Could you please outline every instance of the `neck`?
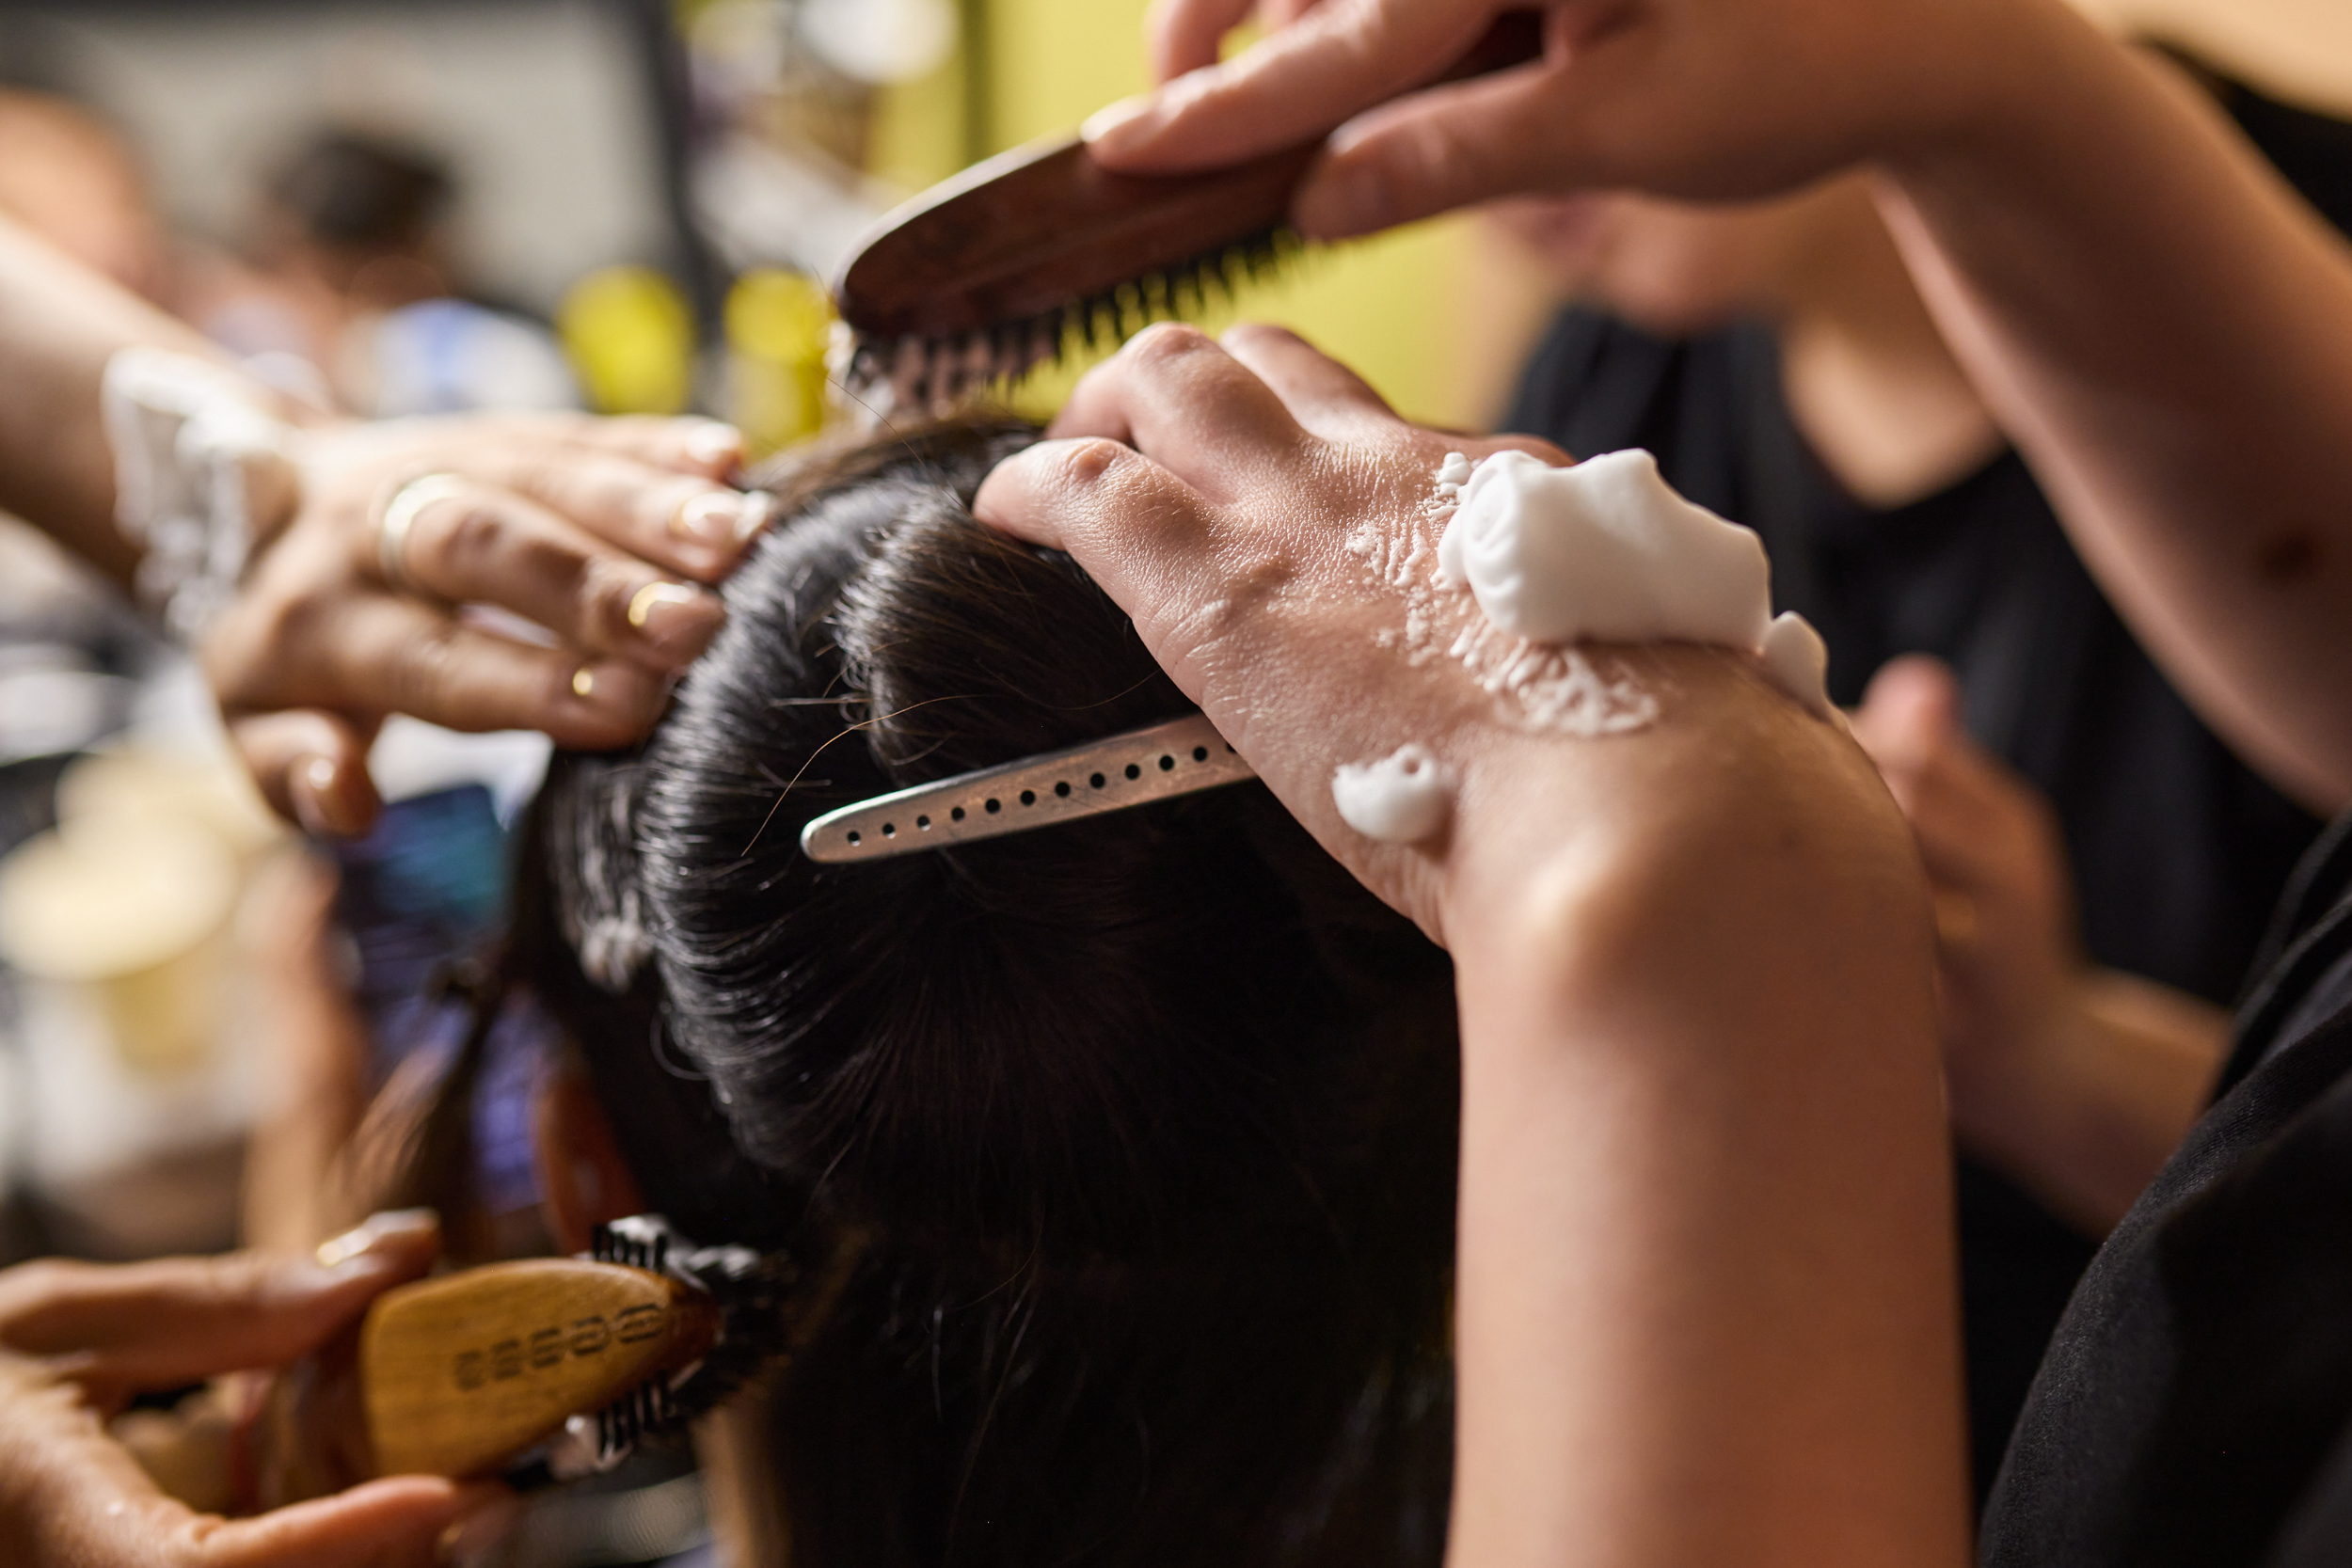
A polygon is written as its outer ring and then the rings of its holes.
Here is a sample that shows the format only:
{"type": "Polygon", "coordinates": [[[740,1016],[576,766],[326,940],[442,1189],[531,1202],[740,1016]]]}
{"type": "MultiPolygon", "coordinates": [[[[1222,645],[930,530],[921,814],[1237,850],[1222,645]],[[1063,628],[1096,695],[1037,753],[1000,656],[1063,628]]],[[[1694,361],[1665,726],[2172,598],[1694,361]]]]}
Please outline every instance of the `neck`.
{"type": "Polygon", "coordinates": [[[1855,499],[1878,509],[1906,504],[1945,488],[1983,465],[2002,448],[2004,437],[1939,333],[1892,242],[1867,198],[1855,204],[1836,234],[1796,266],[1778,318],[1785,390],[1796,426],[1831,473],[1855,499]]]}

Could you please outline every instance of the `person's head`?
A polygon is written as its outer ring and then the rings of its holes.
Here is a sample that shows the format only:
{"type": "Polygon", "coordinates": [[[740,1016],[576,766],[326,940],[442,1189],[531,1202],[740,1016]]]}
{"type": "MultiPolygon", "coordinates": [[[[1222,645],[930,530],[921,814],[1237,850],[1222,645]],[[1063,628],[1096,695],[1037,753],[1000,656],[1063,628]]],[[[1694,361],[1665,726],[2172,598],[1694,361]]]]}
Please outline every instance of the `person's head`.
{"type": "Polygon", "coordinates": [[[273,170],[266,182],[257,250],[263,264],[313,277],[361,309],[388,309],[453,292],[441,229],[456,190],[453,176],[440,157],[403,140],[369,132],[331,128],[305,139],[273,170]]]}
{"type": "Polygon", "coordinates": [[[1868,265],[1899,273],[1901,264],[1878,217],[1864,176],[1838,177],[1782,198],[1754,202],[1698,204],[1620,192],[1520,198],[1494,205],[1494,219],[1530,250],[1555,285],[1573,299],[1604,309],[1661,336],[1695,335],[1747,318],[1778,318],[1824,270],[1868,265]]]}
{"type": "Polygon", "coordinates": [[[777,475],[786,515],[724,588],[731,618],[646,745],[626,755],[560,755],[527,824],[506,968],[569,1037],[579,1075],[550,1098],[541,1160],[559,1243],[576,1246],[587,1222],[645,1205],[697,1241],[787,1251],[800,1274],[791,1359],[768,1399],[769,1465],[800,1563],[1435,1562],[1442,1548],[1451,1424],[1446,1325],[1456,1096],[1451,976],[1444,956],[1354,882],[1256,783],[949,849],[860,864],[817,865],[796,845],[811,816],[864,797],[1177,717],[1189,709],[1119,610],[1066,560],[990,533],[967,511],[987,468],[1036,432],[1005,422],[935,426],[777,475]]]}
{"type": "Polygon", "coordinates": [[[39,92],[0,88],[0,211],[77,261],[135,293],[153,298],[164,286],[164,243],[145,173],[120,135],[108,123],[69,100],[39,92]]]}

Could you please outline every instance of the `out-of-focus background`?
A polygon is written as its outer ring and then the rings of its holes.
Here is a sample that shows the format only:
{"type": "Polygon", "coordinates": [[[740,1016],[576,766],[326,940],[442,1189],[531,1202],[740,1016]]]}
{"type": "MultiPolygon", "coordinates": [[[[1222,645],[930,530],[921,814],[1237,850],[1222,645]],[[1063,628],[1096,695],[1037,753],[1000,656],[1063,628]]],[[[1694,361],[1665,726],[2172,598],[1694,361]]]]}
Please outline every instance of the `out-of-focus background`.
{"type": "MultiPolygon", "coordinates": [[[[874,218],[925,185],[1147,86],[1136,0],[0,0],[0,210],[196,325],[276,384],[326,406],[374,417],[518,406],[720,415],[765,452],[809,436],[825,420],[826,278],[874,218]]],[[[120,1259],[261,1241],[305,1245],[335,1216],[324,1171],[367,1097],[412,1059],[447,1048],[446,1020],[421,1002],[498,925],[506,833],[546,758],[535,736],[460,737],[395,721],[373,759],[391,811],[365,843],[299,853],[227,759],[210,702],[187,659],[24,527],[0,520],[0,1264],[49,1253],[120,1259]]],[[[1297,258],[1201,325],[1247,316],[1286,323],[1359,369],[1408,418],[1472,429],[1499,419],[1530,344],[1579,277],[1518,229],[1465,216],[1297,258]]],[[[2097,0],[2118,28],[2176,39],[2232,73],[2319,109],[2352,110],[2352,8],[2336,0],[2097,0]]],[[[704,1549],[701,1495],[689,1460],[657,1455],[544,1507],[515,1561],[569,1565],[663,1560],[704,1549]]],[[[534,1244],[528,1114],[536,1050],[522,1018],[508,1028],[476,1131],[484,1180],[517,1249],[534,1244]]],[[[1045,369],[1016,394],[1032,412],[1050,410],[1084,365],[1045,369]]]]}

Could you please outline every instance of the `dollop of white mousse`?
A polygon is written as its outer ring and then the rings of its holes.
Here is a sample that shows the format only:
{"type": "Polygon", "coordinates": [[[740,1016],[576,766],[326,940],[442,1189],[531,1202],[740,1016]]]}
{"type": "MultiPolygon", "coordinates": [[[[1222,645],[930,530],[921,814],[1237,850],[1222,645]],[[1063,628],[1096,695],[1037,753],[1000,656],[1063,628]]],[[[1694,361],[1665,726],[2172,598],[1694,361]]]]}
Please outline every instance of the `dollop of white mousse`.
{"type": "Polygon", "coordinates": [[[1334,802],[1345,823],[1367,837],[1381,843],[1414,844],[1434,836],[1444,828],[1451,812],[1456,782],[1454,772],[1421,745],[1407,743],[1387,757],[1367,764],[1340,766],[1334,773],[1331,785],[1334,802]]]}
{"type": "Polygon", "coordinates": [[[1521,451],[1500,451],[1478,464],[1438,544],[1439,570],[1447,582],[1468,585],[1487,621],[1532,642],[1687,641],[1756,653],[1773,682],[1808,708],[1827,714],[1821,640],[1799,616],[1771,616],[1768,559],[1758,535],[1683,499],[1664,482],[1650,452],[1629,449],[1559,469],[1521,451]]]}

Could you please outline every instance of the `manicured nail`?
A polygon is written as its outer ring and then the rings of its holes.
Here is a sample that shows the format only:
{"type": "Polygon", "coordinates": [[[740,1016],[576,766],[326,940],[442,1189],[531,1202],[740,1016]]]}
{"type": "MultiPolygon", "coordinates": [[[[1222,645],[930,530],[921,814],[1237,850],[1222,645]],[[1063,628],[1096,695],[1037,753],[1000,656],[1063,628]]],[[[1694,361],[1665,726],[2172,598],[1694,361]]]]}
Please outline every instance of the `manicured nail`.
{"type": "Polygon", "coordinates": [[[516,1525],[525,1506],[522,1498],[510,1496],[491,1500],[459,1516],[444,1532],[437,1550],[441,1560],[451,1568],[477,1568],[495,1560],[499,1548],[516,1525]]]}
{"type": "Polygon", "coordinates": [[[693,630],[706,629],[717,620],[716,604],[705,605],[706,595],[691,588],[658,579],[641,588],[628,603],[628,617],[630,626],[644,633],[650,641],[659,644],[673,641],[693,630]]]}
{"type": "Polygon", "coordinates": [[[691,498],[681,505],[671,520],[672,531],[680,536],[716,548],[735,549],[764,527],[772,506],[772,499],[761,492],[745,495],[730,491],[712,491],[691,498]]]}
{"type": "Polygon", "coordinates": [[[298,822],[305,832],[314,837],[334,836],[334,829],[327,816],[326,804],[336,786],[339,771],[333,759],[318,754],[304,760],[294,768],[288,794],[298,822]]]}
{"type": "Polygon", "coordinates": [[[737,525],[738,543],[746,543],[763,531],[773,519],[778,508],[777,499],[771,492],[752,491],[744,494],[737,525]]]}
{"type": "Polygon", "coordinates": [[[596,688],[596,680],[592,666],[582,665],[576,669],[571,678],[570,685],[573,695],[582,700],[589,700],[594,697],[596,688]]]}
{"type": "Polygon", "coordinates": [[[396,1239],[407,1239],[432,1230],[437,1224],[437,1217],[432,1209],[421,1208],[379,1212],[354,1228],[320,1244],[315,1254],[319,1265],[331,1271],[348,1272],[380,1247],[396,1239]]]}
{"type": "Polygon", "coordinates": [[[730,425],[717,421],[707,421],[699,425],[688,435],[685,440],[685,450],[691,461],[710,467],[731,467],[741,459],[743,449],[743,439],[739,431],[730,425]]]}
{"type": "Polygon", "coordinates": [[[1115,152],[1136,142],[1156,123],[1156,98],[1148,94],[1129,97],[1104,106],[1085,119],[1080,130],[1082,139],[1099,150],[1115,152]]]}

